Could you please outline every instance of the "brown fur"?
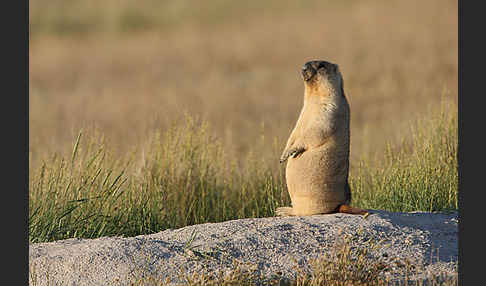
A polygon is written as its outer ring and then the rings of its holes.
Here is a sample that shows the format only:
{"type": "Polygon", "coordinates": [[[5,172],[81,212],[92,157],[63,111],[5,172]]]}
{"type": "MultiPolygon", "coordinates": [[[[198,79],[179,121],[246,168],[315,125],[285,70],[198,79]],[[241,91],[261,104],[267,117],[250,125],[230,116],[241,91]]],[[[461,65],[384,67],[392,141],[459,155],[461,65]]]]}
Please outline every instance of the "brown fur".
{"type": "Polygon", "coordinates": [[[330,213],[335,212],[362,214],[366,211],[347,206],[351,203],[351,192],[348,182],[350,129],[349,131],[350,112],[348,103],[344,94],[342,77],[337,65],[322,61],[307,62],[302,72],[305,88],[304,104],[296,125],[289,138],[281,157],[280,162],[287,161],[286,172],[286,180],[293,207],[283,207],[277,209],[277,214],[282,216],[289,215],[299,216],[330,213]]]}

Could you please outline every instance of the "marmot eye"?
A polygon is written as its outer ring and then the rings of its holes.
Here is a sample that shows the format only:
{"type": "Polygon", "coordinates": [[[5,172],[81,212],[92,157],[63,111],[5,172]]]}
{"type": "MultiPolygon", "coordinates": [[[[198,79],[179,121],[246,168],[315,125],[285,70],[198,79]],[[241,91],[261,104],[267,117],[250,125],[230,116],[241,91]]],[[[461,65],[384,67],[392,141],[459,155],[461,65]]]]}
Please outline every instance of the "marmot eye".
{"type": "Polygon", "coordinates": [[[337,70],[337,65],[324,61],[323,61],[319,63],[317,69],[321,69],[322,68],[327,71],[330,72],[336,72],[337,70]]]}
{"type": "Polygon", "coordinates": [[[323,69],[329,72],[333,72],[335,69],[334,70],[334,65],[326,62],[321,62],[319,65],[318,69],[324,68],[323,69]]]}

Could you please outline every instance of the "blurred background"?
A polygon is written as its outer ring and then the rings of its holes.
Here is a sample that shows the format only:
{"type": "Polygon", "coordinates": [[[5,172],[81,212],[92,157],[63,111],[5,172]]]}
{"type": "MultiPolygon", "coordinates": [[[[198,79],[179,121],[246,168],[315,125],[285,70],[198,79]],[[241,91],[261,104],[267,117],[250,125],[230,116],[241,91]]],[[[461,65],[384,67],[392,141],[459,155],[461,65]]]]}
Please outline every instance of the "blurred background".
{"type": "Polygon", "coordinates": [[[278,158],[297,119],[303,103],[303,85],[299,70],[306,61],[320,59],[339,64],[344,80],[344,89],[351,108],[351,167],[360,158],[382,153],[387,143],[399,142],[411,134],[410,127],[413,122],[440,108],[442,100],[458,101],[458,1],[443,0],[409,1],[385,0],[300,1],[254,0],[239,1],[139,0],[30,0],[29,84],[29,147],[31,164],[37,164],[46,153],[70,151],[80,129],[97,129],[114,149],[122,154],[144,144],[155,130],[163,130],[173,124],[183,124],[185,113],[208,122],[214,135],[222,142],[226,152],[234,156],[242,156],[258,147],[258,154],[268,154],[278,162],[278,158]],[[259,144],[263,136],[266,144],[259,144]]]}

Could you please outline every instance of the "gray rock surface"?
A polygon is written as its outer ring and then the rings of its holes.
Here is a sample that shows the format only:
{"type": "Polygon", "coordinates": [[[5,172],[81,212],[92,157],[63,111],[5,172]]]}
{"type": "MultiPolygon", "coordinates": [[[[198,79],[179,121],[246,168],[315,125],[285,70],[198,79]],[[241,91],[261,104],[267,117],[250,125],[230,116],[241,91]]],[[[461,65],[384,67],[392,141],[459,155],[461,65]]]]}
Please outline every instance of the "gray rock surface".
{"type": "Polygon", "coordinates": [[[414,273],[408,273],[408,279],[419,279],[431,274],[457,275],[458,243],[458,213],[427,213],[423,212],[401,213],[373,210],[366,219],[360,216],[341,214],[319,215],[304,217],[275,217],[233,220],[219,223],[208,223],[167,230],[154,234],[127,238],[119,237],[106,237],[95,239],[70,239],[47,243],[29,244],[29,279],[31,285],[128,285],[136,280],[165,279],[175,282],[182,281],[181,273],[187,275],[231,269],[234,261],[252,264],[265,278],[277,273],[289,278],[295,277],[295,266],[308,267],[309,260],[332,250],[335,243],[343,239],[344,234],[349,235],[352,248],[368,248],[371,257],[385,261],[391,267],[382,274],[391,279],[404,279],[403,269],[392,263],[398,259],[419,266],[414,273]],[[370,247],[372,240],[382,246],[375,249],[370,247]]]}

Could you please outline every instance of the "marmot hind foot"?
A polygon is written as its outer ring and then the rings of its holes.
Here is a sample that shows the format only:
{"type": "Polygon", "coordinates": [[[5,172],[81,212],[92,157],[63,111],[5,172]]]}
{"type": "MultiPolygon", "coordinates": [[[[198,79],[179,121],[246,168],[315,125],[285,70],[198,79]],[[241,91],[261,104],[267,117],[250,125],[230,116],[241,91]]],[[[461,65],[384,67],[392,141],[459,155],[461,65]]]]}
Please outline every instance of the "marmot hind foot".
{"type": "Polygon", "coordinates": [[[369,212],[366,210],[354,207],[344,204],[341,204],[336,210],[337,213],[342,213],[358,215],[363,215],[364,219],[365,218],[369,215],[369,212]]]}

